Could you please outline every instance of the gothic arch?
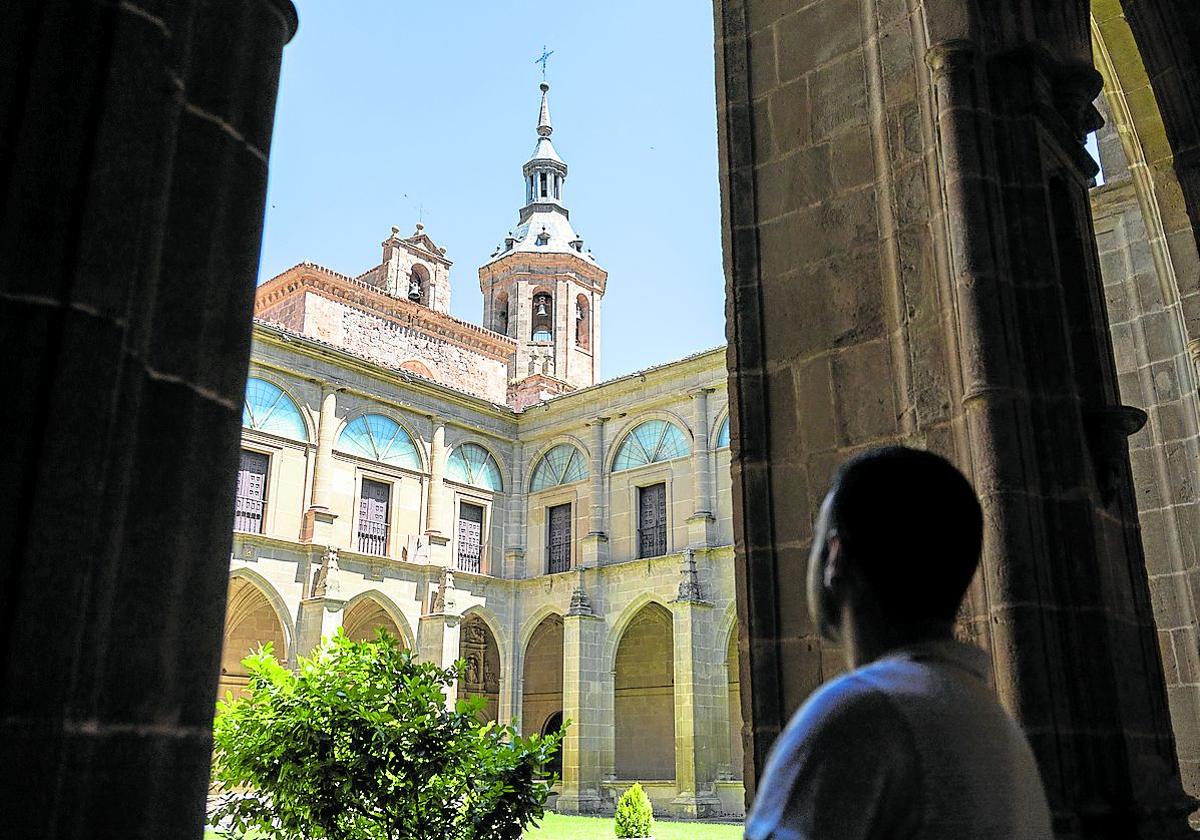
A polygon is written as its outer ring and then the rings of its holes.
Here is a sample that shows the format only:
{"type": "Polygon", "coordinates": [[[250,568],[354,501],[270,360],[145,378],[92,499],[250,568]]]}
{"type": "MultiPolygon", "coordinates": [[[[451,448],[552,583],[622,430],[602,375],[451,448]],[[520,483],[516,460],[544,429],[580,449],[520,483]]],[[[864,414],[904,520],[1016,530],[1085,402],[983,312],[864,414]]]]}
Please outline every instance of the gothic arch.
{"type": "Polygon", "coordinates": [[[526,619],[519,632],[517,646],[521,652],[526,650],[534,632],[543,621],[551,616],[557,616],[561,619],[565,614],[565,610],[551,605],[543,605],[536,610],[526,619]]]}
{"type": "Polygon", "coordinates": [[[623,609],[610,629],[606,640],[603,660],[609,664],[609,671],[615,669],[615,661],[617,649],[629,625],[646,606],[653,604],[659,606],[671,613],[667,598],[654,593],[644,592],[636,597],[623,609]]]}
{"type": "Polygon", "coordinates": [[[286,610],[281,608],[282,600],[272,585],[258,573],[238,571],[229,576],[226,616],[224,622],[219,685],[219,693],[222,698],[229,692],[241,693],[247,683],[248,675],[241,664],[242,660],[261,645],[269,643],[273,645],[273,655],[282,664],[289,665],[293,654],[293,628],[286,610]]]}
{"type": "Polygon", "coordinates": [[[674,616],[670,609],[658,603],[645,603],[627,622],[617,643],[613,661],[614,767],[617,778],[632,780],[663,780],[676,778],[675,739],[676,720],[674,652],[675,638],[674,616]]]}
{"type": "MultiPolygon", "coordinates": [[[[342,609],[343,627],[346,628],[346,617],[352,615],[355,609],[366,603],[372,603],[379,607],[396,628],[398,639],[406,650],[415,651],[415,637],[402,611],[394,601],[378,589],[372,589],[357,594],[347,601],[342,609]]],[[[374,639],[373,631],[369,638],[374,639]]]]}
{"type": "Polygon", "coordinates": [[[541,619],[531,632],[522,651],[520,667],[520,693],[522,732],[527,735],[543,731],[547,722],[556,714],[561,717],[563,709],[564,665],[564,630],[562,616],[552,612],[541,619]]]}
{"type": "Polygon", "coordinates": [[[489,621],[482,609],[474,607],[463,613],[459,629],[459,658],[467,663],[458,683],[458,697],[483,696],[485,703],[481,716],[488,720],[499,720],[501,698],[505,695],[505,680],[513,680],[513,672],[505,652],[509,646],[501,644],[501,636],[494,621],[489,621]]]}
{"type": "Polygon", "coordinates": [[[295,625],[290,611],[285,600],[276,588],[265,576],[249,568],[242,567],[230,571],[230,581],[240,578],[252,584],[261,591],[271,605],[283,628],[287,650],[278,658],[284,659],[291,656],[295,634],[295,625]]]}
{"type": "Polygon", "coordinates": [[[690,448],[694,450],[695,438],[691,425],[679,415],[666,409],[658,409],[644,412],[626,421],[605,452],[605,473],[611,473],[618,452],[629,434],[636,428],[647,421],[656,420],[662,420],[676,426],[685,436],[690,448]]]}
{"type": "Polygon", "coordinates": [[[495,639],[503,668],[506,674],[509,669],[512,652],[511,636],[504,628],[495,615],[484,607],[479,605],[474,605],[463,611],[460,623],[472,618],[477,618],[485,624],[495,639]]]}

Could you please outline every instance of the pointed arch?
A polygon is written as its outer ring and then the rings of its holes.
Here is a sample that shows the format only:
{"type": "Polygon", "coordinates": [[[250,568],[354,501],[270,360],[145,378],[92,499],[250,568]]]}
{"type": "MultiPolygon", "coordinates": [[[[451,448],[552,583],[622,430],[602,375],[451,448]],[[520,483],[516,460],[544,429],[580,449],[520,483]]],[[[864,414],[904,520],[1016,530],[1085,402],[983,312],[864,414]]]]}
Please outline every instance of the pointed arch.
{"type": "Polygon", "coordinates": [[[617,642],[613,663],[614,765],[617,778],[631,780],[666,780],[675,778],[675,722],[674,616],[671,610],[656,601],[642,605],[626,623],[617,642]]]}
{"type": "Polygon", "coordinates": [[[286,665],[290,661],[294,627],[277,591],[264,577],[248,570],[235,570],[229,577],[226,617],[224,626],[219,685],[219,696],[224,697],[227,693],[242,694],[249,680],[249,673],[241,662],[262,645],[269,644],[276,659],[286,665]]]}
{"type": "Polygon", "coordinates": [[[459,647],[459,658],[465,662],[465,667],[458,684],[458,697],[482,696],[484,700],[482,715],[485,720],[497,721],[499,716],[499,703],[506,674],[511,680],[511,671],[500,643],[500,635],[494,619],[490,622],[482,609],[474,607],[464,612],[460,624],[459,647]]]}
{"type": "Polygon", "coordinates": [[[387,618],[394,627],[384,628],[390,631],[394,628],[397,637],[406,650],[415,650],[415,636],[403,612],[393,600],[376,588],[355,595],[344,604],[342,611],[342,624],[347,635],[356,640],[375,640],[375,627],[384,625],[368,626],[371,618],[380,613],[387,618]]]}

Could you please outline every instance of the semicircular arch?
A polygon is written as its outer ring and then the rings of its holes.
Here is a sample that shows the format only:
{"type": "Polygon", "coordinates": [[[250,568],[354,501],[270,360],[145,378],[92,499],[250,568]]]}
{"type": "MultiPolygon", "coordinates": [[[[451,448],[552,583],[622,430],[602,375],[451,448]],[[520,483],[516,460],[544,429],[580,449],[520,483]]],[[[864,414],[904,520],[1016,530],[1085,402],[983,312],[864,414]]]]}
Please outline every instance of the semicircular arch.
{"type": "Polygon", "coordinates": [[[422,437],[415,433],[411,424],[401,413],[387,406],[377,405],[367,405],[348,413],[337,426],[334,433],[334,450],[356,457],[364,458],[369,456],[348,450],[342,444],[342,437],[351,425],[363,418],[378,416],[394,423],[406,434],[416,458],[417,465],[411,466],[393,465],[428,473],[428,459],[429,455],[426,443],[422,437]]]}
{"type": "Polygon", "coordinates": [[[605,454],[605,469],[606,473],[612,473],[615,462],[625,442],[632,433],[645,423],[657,420],[664,421],[676,427],[682,434],[690,449],[694,449],[695,437],[692,428],[679,414],[663,409],[658,409],[639,414],[625,423],[619,432],[614,438],[614,442],[605,454]]]}

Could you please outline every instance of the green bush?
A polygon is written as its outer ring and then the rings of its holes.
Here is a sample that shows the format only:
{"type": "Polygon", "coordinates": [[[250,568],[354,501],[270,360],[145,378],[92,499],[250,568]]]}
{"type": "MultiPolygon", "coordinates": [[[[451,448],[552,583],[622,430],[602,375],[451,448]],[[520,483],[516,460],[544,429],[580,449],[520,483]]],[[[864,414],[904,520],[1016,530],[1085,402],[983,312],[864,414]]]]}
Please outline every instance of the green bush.
{"type": "Polygon", "coordinates": [[[615,816],[616,838],[650,838],[653,822],[653,809],[648,797],[640,784],[634,783],[622,796],[618,803],[615,816]]]}
{"type": "Polygon", "coordinates": [[[562,733],[521,738],[511,727],[479,722],[483,699],[460,700],[454,709],[447,708],[446,693],[459,673],[416,661],[383,631],[376,642],[353,642],[339,630],[293,672],[275,660],[268,645],[245,660],[250,676],[247,696],[220,702],[214,728],[213,778],[221,795],[209,818],[229,837],[286,840],[519,840],[527,826],[542,816],[546,798],[555,780],[544,776],[546,765],[558,751],[562,733]]]}

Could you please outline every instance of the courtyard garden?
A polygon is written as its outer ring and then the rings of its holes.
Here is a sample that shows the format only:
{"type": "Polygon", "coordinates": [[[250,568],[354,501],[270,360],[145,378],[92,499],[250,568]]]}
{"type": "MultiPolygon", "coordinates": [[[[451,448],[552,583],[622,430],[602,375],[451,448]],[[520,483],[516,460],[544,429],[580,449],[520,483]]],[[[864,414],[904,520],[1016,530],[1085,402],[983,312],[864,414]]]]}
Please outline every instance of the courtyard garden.
{"type": "MultiPolygon", "coordinates": [[[[528,840],[612,840],[615,836],[612,818],[570,816],[547,813],[538,828],[527,830],[524,836],[528,840]]],[[[742,836],[742,825],[689,822],[672,822],[655,819],[653,833],[655,840],[739,840],[742,836]]],[[[205,840],[221,840],[221,834],[211,830],[206,833],[205,840]]]]}

